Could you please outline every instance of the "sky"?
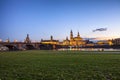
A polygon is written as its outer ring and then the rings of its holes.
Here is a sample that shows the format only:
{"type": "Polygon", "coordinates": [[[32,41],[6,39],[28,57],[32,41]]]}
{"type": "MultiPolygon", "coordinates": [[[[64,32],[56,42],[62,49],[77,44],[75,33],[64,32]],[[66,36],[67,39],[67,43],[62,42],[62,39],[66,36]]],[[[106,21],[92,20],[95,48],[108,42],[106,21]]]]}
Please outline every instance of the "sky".
{"type": "Polygon", "coordinates": [[[39,41],[42,39],[50,39],[50,36],[53,35],[53,38],[59,40],[63,40],[67,37],[66,36],[70,37],[70,32],[72,29],[74,37],[75,36],[77,36],[77,32],[79,32],[81,37],[84,38],[92,38],[103,39],[107,38],[108,39],[119,38],[120,36],[120,0],[0,0],[0,39],[2,39],[4,41],[9,38],[12,41],[16,39],[19,41],[24,41],[25,38],[27,34],[29,34],[32,41],[39,41]],[[99,28],[107,28],[107,30],[105,31],[99,31],[93,32],[91,31],[99,28]]]}

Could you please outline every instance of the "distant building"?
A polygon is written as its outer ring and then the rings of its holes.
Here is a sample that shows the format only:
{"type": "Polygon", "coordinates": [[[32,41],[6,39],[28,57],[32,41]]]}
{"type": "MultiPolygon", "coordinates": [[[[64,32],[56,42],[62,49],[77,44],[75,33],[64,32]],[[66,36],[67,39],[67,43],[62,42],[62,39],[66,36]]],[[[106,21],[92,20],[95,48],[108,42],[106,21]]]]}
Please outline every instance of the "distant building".
{"type": "Polygon", "coordinates": [[[62,45],[69,46],[70,45],[70,41],[67,36],[65,41],[64,39],[62,45]]]}
{"type": "Polygon", "coordinates": [[[18,42],[15,38],[14,43],[18,42]]]}
{"type": "Polygon", "coordinates": [[[71,29],[70,36],[70,41],[67,36],[65,41],[64,39],[63,41],[63,45],[65,45],[69,46],[67,45],[72,46],[79,46],[77,47],[85,46],[86,42],[86,41],[82,39],[84,38],[81,38],[79,33],[78,31],[77,37],[73,37],[73,33],[71,29]]]}
{"type": "Polygon", "coordinates": [[[71,29],[70,36],[70,46],[84,46],[86,44],[85,39],[84,41],[82,37],[81,39],[79,32],[78,31],[77,37],[73,37],[73,33],[71,29]]]}
{"type": "Polygon", "coordinates": [[[113,45],[113,40],[108,40],[108,43],[110,46],[113,45]]]}
{"type": "Polygon", "coordinates": [[[112,40],[101,40],[103,41],[99,41],[98,40],[97,45],[109,45],[109,46],[113,45],[112,40]]]}
{"type": "Polygon", "coordinates": [[[113,44],[116,45],[120,45],[120,38],[117,38],[113,40],[113,44]]]}
{"type": "Polygon", "coordinates": [[[59,44],[59,40],[54,40],[52,35],[50,38],[50,40],[45,40],[41,39],[41,43],[43,44],[47,44],[58,45],[59,44]]]}
{"type": "Polygon", "coordinates": [[[29,34],[27,34],[27,36],[24,42],[27,43],[31,43],[31,41],[29,37],[29,34]]]}
{"type": "Polygon", "coordinates": [[[5,42],[9,43],[10,42],[9,37],[8,40],[7,38],[5,42]]]}
{"type": "Polygon", "coordinates": [[[95,46],[95,43],[93,41],[87,40],[86,41],[85,47],[86,46],[87,47],[91,47],[95,46]]]}

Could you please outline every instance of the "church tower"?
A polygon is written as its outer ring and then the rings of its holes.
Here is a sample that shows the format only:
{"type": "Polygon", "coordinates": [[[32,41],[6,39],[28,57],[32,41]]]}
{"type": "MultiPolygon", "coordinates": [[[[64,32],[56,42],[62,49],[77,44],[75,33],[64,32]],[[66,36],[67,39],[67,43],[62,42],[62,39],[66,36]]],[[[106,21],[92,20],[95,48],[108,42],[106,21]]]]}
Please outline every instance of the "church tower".
{"type": "Polygon", "coordinates": [[[77,37],[80,37],[79,31],[77,37]]]}
{"type": "Polygon", "coordinates": [[[50,40],[53,41],[53,36],[51,34],[50,40]]]}
{"type": "Polygon", "coordinates": [[[31,43],[31,41],[29,37],[29,34],[27,34],[27,36],[25,40],[25,43],[31,43]]]}
{"type": "Polygon", "coordinates": [[[74,39],[73,38],[73,33],[71,29],[70,36],[70,40],[74,39]]]}

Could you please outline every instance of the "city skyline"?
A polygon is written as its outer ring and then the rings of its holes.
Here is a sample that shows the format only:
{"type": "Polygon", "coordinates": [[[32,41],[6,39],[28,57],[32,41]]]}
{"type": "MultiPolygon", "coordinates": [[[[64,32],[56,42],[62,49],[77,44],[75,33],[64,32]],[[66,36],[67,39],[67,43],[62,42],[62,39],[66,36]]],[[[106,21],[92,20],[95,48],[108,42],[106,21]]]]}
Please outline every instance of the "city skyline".
{"type": "Polygon", "coordinates": [[[69,34],[70,30],[73,30],[75,37],[77,34],[77,32],[79,32],[81,37],[84,38],[106,38],[110,39],[115,38],[119,38],[120,32],[119,34],[120,28],[120,22],[119,24],[120,18],[120,1],[118,0],[1,0],[0,3],[0,11],[2,12],[0,16],[1,17],[0,22],[0,39],[4,40],[3,41],[9,38],[12,41],[16,39],[19,41],[23,41],[25,38],[27,33],[28,35],[29,33],[31,40],[35,41],[40,41],[42,37],[42,39],[49,39],[51,35],[55,38],[54,39],[60,40],[64,40],[66,37],[67,36],[69,37],[70,35],[69,34]],[[107,30],[106,31],[102,31],[92,32],[92,30],[98,29],[100,28],[107,28],[107,30]]]}

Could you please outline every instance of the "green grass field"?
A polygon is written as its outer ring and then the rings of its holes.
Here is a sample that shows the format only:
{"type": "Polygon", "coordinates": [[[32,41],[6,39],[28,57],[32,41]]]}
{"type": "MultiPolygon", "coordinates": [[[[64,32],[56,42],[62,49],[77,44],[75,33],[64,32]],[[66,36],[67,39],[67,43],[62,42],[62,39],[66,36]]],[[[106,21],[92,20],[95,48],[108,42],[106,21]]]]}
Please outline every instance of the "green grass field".
{"type": "Polygon", "coordinates": [[[120,52],[89,52],[71,51],[43,51],[38,50],[34,51],[23,51],[5,52],[0,52],[0,80],[120,80],[120,52]]]}

